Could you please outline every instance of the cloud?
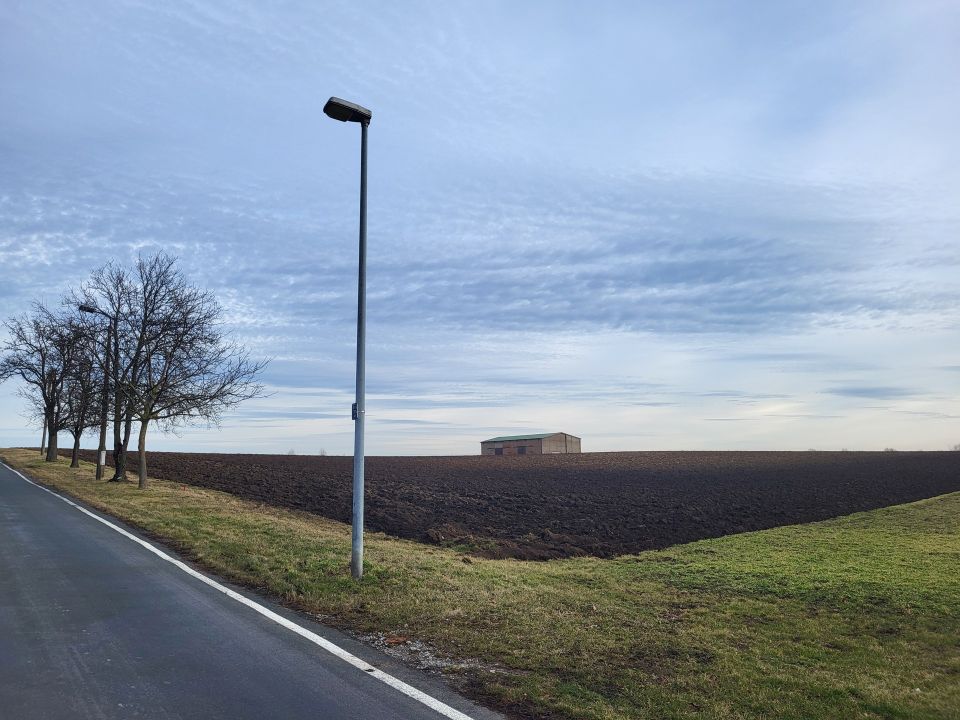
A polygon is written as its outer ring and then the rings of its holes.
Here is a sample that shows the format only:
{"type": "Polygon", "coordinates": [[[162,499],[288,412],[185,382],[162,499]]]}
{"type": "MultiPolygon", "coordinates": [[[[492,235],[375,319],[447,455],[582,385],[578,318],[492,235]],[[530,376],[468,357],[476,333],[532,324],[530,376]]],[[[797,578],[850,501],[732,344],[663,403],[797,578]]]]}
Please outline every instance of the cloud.
{"type": "Polygon", "coordinates": [[[909,397],[917,395],[916,391],[909,389],[900,387],[880,386],[839,386],[823,390],[822,392],[843,397],[874,399],[891,399],[909,397]]]}
{"type": "Polygon", "coordinates": [[[766,417],[772,417],[792,419],[836,419],[845,417],[844,415],[836,414],[825,414],[803,413],[785,414],[787,413],[771,413],[766,415],[766,417]]]}
{"type": "Polygon", "coordinates": [[[944,419],[960,419],[960,415],[951,414],[940,412],[923,411],[903,410],[895,410],[894,412],[907,415],[925,418],[935,419],[939,420],[944,419]]]}
{"type": "Polygon", "coordinates": [[[254,410],[247,408],[241,408],[230,413],[231,421],[256,420],[265,419],[274,421],[285,420],[324,419],[340,419],[344,418],[344,413],[336,413],[308,410],[284,410],[280,409],[254,410]]]}

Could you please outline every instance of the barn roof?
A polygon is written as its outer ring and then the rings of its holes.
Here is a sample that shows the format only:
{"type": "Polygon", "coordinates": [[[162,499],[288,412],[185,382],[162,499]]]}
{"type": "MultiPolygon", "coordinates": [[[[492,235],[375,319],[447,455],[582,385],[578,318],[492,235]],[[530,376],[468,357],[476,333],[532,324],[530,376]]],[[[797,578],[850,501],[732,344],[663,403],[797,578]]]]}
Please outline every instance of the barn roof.
{"type": "Polygon", "coordinates": [[[480,441],[484,443],[489,442],[515,441],[516,440],[530,440],[547,438],[560,433],[552,432],[551,433],[533,434],[495,437],[487,440],[480,441]]]}

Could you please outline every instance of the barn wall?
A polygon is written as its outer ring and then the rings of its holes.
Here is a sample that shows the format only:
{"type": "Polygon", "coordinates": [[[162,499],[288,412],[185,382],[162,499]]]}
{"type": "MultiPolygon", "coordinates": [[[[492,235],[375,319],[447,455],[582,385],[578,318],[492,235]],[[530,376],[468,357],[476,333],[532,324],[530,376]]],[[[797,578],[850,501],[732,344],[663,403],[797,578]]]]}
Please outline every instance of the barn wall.
{"type": "Polygon", "coordinates": [[[502,455],[517,455],[517,448],[526,447],[526,454],[531,455],[548,454],[581,453],[581,439],[564,433],[557,433],[546,438],[540,439],[514,440],[498,442],[481,442],[481,455],[496,455],[496,448],[502,448],[502,455]]]}
{"type": "Polygon", "coordinates": [[[567,451],[567,447],[565,443],[565,436],[563,433],[559,433],[546,438],[544,438],[542,442],[543,454],[559,453],[564,453],[567,451]]]}
{"type": "Polygon", "coordinates": [[[571,435],[563,433],[558,433],[543,440],[543,454],[554,453],[580,453],[580,439],[571,435]]]}
{"type": "Polygon", "coordinates": [[[494,443],[481,443],[481,449],[482,455],[495,455],[495,448],[503,448],[503,456],[513,456],[517,455],[517,447],[526,447],[526,455],[537,455],[542,454],[542,447],[541,440],[537,439],[531,440],[520,440],[506,441],[494,443]]]}

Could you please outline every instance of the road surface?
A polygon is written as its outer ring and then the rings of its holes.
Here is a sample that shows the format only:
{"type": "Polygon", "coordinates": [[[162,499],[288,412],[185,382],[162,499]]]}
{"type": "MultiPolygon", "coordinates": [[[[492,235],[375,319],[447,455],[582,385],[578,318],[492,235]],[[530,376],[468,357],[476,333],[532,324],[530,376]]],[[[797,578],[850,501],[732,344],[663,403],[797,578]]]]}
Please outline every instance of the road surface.
{"type": "MultiPolygon", "coordinates": [[[[22,720],[48,720],[85,718],[256,719],[268,718],[326,720],[392,718],[439,720],[443,712],[407,695],[184,571],[141,545],[0,465],[0,717],[22,720]]],[[[232,588],[247,598],[335,644],[382,671],[422,691],[439,704],[477,720],[500,717],[452,693],[435,680],[400,665],[376,651],[243,590],[232,588]]]]}

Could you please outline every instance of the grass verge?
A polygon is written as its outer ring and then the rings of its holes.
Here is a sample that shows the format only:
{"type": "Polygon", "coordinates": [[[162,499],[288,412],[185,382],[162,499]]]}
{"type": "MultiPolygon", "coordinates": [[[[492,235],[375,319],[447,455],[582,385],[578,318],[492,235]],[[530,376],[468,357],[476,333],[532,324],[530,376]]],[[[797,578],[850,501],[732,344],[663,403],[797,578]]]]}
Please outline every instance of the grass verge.
{"type": "Polygon", "coordinates": [[[241,500],[223,493],[156,479],[145,492],[131,484],[95,483],[90,463],[71,471],[66,461],[43,463],[32,450],[3,449],[0,458],[37,479],[145,530],[221,576],[259,589],[336,624],[362,632],[384,631],[428,642],[447,656],[478,659],[503,671],[463,669],[470,694],[516,714],[569,718],[960,718],[960,493],[822,522],[744,534],[613,559],[580,558],[545,563],[466,558],[451,550],[373,534],[367,536],[365,578],[359,585],[349,578],[350,527],[327,519],[241,500]]]}

